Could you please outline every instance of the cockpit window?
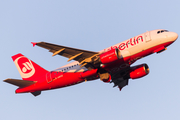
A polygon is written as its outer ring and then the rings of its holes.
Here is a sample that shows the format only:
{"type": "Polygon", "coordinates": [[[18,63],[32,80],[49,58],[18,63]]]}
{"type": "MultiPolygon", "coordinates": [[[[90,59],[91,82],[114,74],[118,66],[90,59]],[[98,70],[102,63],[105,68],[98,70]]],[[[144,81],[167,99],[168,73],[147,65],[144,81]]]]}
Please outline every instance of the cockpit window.
{"type": "Polygon", "coordinates": [[[161,30],[161,34],[163,32],[168,32],[168,30],[161,30]]]}
{"type": "Polygon", "coordinates": [[[167,30],[160,30],[162,31],[158,31],[157,34],[165,32],[170,32],[167,30]]]}

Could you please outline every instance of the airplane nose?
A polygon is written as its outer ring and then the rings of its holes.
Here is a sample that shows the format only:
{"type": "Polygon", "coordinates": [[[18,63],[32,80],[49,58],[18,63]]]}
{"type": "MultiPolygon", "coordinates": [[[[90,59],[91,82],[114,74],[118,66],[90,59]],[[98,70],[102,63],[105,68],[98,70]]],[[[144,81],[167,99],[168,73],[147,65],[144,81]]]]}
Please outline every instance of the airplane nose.
{"type": "Polygon", "coordinates": [[[172,32],[170,36],[174,42],[178,37],[178,34],[174,32],[172,32]]]}

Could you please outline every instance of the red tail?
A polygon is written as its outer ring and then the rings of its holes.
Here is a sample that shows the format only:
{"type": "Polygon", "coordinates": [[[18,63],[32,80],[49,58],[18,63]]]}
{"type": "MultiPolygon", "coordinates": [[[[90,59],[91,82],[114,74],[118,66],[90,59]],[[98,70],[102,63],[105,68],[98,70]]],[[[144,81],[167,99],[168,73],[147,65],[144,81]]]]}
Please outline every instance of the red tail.
{"type": "Polygon", "coordinates": [[[48,71],[38,65],[32,61],[21,54],[20,53],[13,56],[12,57],[13,60],[23,80],[27,80],[34,81],[34,79],[36,79],[41,76],[46,74],[48,71]]]}

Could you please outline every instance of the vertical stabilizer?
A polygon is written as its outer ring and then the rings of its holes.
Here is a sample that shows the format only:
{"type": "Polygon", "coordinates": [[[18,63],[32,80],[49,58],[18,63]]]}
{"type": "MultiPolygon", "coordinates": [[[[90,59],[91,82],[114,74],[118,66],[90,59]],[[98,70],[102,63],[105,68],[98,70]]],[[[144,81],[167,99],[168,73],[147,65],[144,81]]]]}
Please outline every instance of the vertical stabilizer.
{"type": "Polygon", "coordinates": [[[23,80],[26,80],[35,81],[33,80],[41,76],[46,74],[48,71],[38,65],[29,59],[27,58],[23,55],[19,53],[20,54],[17,54],[13,56],[12,57],[13,60],[23,80]]]}

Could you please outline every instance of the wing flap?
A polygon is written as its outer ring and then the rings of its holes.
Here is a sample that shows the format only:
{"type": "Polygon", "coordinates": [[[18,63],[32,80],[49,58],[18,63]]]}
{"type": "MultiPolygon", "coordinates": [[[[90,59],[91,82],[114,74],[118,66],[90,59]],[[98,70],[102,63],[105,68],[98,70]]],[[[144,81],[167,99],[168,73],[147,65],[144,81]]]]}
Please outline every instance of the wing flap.
{"type": "Polygon", "coordinates": [[[29,86],[36,83],[36,81],[29,81],[25,80],[13,79],[7,79],[3,81],[9,83],[10,83],[10,84],[21,87],[21,88],[29,86]]]}

